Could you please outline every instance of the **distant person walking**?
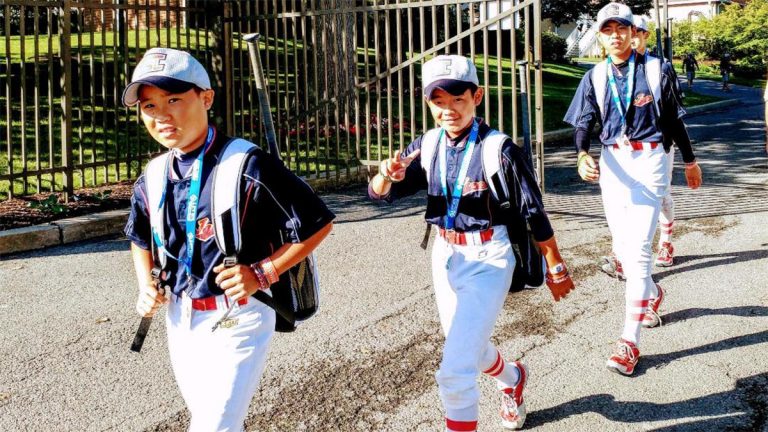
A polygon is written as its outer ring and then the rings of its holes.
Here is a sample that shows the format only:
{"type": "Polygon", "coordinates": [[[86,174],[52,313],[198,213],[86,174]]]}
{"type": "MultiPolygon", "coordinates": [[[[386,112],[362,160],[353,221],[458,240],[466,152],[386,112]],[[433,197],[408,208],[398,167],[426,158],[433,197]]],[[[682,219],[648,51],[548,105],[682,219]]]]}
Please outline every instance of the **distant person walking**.
{"type": "Polygon", "coordinates": [[[692,88],[694,77],[695,79],[695,73],[699,68],[698,63],[693,53],[688,53],[683,61],[683,69],[686,74],[687,78],[688,89],[692,88]]]}
{"type": "Polygon", "coordinates": [[[726,91],[730,91],[729,80],[729,76],[732,69],[732,60],[729,52],[724,53],[719,66],[722,78],[722,90],[726,91]]]}
{"type": "Polygon", "coordinates": [[[766,135],[766,143],[765,145],[766,153],[768,153],[768,84],[767,82],[764,97],[765,121],[766,125],[765,129],[766,135]]]}

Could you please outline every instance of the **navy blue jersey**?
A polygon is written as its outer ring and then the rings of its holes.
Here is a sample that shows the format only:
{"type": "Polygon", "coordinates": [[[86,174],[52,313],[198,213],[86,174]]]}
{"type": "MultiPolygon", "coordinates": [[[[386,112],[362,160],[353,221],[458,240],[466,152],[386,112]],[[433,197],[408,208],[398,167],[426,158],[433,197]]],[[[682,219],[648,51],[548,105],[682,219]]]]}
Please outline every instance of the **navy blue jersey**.
{"type": "MultiPolygon", "coordinates": [[[[493,130],[479,118],[480,125],[478,139],[470,162],[455,222],[455,229],[462,232],[484,230],[496,225],[506,225],[511,224],[505,212],[493,197],[484,174],[482,163],[482,151],[483,139],[493,130]]],[[[502,145],[503,160],[502,169],[504,169],[508,179],[512,179],[511,164],[515,164],[521,189],[515,195],[516,203],[519,213],[527,219],[536,240],[543,241],[553,237],[553,231],[543,206],[542,197],[530,167],[525,161],[521,150],[509,139],[502,145]]],[[[429,182],[421,165],[421,156],[417,157],[408,167],[403,181],[392,184],[390,192],[386,199],[392,200],[411,195],[421,190],[428,189],[428,198],[425,218],[428,223],[444,228],[448,205],[442,190],[439,172],[438,152],[434,151],[429,182]]],[[[461,158],[465,151],[470,129],[470,127],[456,139],[448,138],[446,164],[447,192],[451,194],[460,168],[461,158]]],[[[421,147],[423,135],[412,142],[402,153],[402,158],[421,147]]]]}
{"type": "MultiPolygon", "coordinates": [[[[269,256],[282,244],[281,233],[286,240],[295,243],[306,240],[334,219],[335,216],[305,182],[293,174],[277,159],[259,149],[249,160],[243,173],[242,208],[242,248],[238,258],[243,265],[255,263],[269,256]]],[[[192,298],[202,298],[224,293],[215,283],[216,274],[211,270],[224,259],[215,241],[211,213],[212,172],[222,146],[231,138],[217,135],[215,141],[204,157],[201,188],[197,219],[196,238],[192,268],[192,281],[188,280],[184,266],[174,259],[168,258],[166,270],[170,276],[167,282],[174,294],[180,295],[183,290],[192,298]]],[[[169,173],[168,189],[165,210],[166,235],[169,253],[183,260],[186,255],[185,232],[186,203],[191,181],[186,173],[199,152],[176,155],[173,172],[169,173]]],[[[126,236],[140,248],[149,250],[151,239],[150,221],[147,206],[145,177],[141,176],[135,183],[130,215],[125,230],[126,236]]]]}
{"type": "MultiPolygon", "coordinates": [[[[681,118],[685,115],[677,90],[677,78],[670,63],[662,61],[661,74],[661,118],[656,114],[652,93],[645,72],[645,56],[637,55],[635,70],[635,82],[631,105],[626,115],[628,139],[635,141],[663,142],[662,130],[680,147],[685,162],[695,159],[681,118]]],[[[599,138],[600,142],[605,145],[614,145],[621,132],[622,123],[619,111],[615,104],[610,87],[606,90],[604,103],[605,113],[601,116],[591,78],[591,69],[583,77],[572,100],[571,104],[563,120],[578,129],[583,129],[590,133],[598,122],[603,126],[599,138]]],[[[618,66],[619,73],[614,73],[622,102],[627,88],[629,67],[628,62],[618,66]]],[[[584,149],[584,145],[577,142],[577,150],[584,149]]]]}

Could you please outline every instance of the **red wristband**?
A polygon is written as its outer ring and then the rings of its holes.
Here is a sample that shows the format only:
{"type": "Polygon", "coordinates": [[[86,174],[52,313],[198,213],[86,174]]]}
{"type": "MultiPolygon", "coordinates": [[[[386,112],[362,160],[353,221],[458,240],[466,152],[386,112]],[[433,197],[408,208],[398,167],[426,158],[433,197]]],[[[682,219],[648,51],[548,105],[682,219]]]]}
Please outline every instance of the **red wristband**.
{"type": "Polygon", "coordinates": [[[266,289],[271,285],[268,280],[266,276],[258,263],[250,266],[254,273],[257,279],[261,289],[266,289]]]}
{"type": "Polygon", "coordinates": [[[271,259],[267,258],[259,262],[259,266],[263,272],[270,284],[270,285],[275,283],[279,281],[279,276],[274,265],[271,260],[271,259]]]}

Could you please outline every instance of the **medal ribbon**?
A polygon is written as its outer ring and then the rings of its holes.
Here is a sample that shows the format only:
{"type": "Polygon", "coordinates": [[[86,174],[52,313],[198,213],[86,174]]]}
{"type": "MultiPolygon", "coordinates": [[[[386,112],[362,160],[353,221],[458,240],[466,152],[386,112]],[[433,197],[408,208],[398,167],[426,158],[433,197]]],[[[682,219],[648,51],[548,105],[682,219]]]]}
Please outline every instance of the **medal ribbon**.
{"type": "MultiPolygon", "coordinates": [[[[204,156],[215,139],[216,132],[214,128],[209,126],[205,143],[203,148],[192,166],[191,182],[187,200],[187,209],[185,222],[186,240],[186,256],[182,261],[168,252],[159,236],[154,228],[152,228],[152,235],[160,253],[164,253],[168,256],[183,263],[188,276],[192,277],[192,261],[194,254],[194,247],[196,240],[196,223],[201,185],[201,179],[203,167],[203,160],[204,156]]],[[[168,172],[170,163],[172,163],[172,159],[168,157],[168,164],[166,164],[164,177],[166,180],[158,207],[158,211],[163,212],[166,199],[168,172]]]]}
{"type": "Polygon", "coordinates": [[[446,153],[447,151],[447,140],[443,139],[445,132],[442,128],[438,140],[438,150],[440,158],[440,177],[443,194],[447,199],[448,207],[445,224],[445,229],[450,230],[454,229],[456,214],[457,216],[459,202],[461,198],[469,165],[475,146],[479,131],[479,126],[477,121],[473,120],[472,128],[467,143],[466,149],[462,155],[461,166],[451,195],[448,194],[447,187],[446,153]]]}
{"type": "Polygon", "coordinates": [[[622,105],[613,71],[611,57],[607,57],[608,68],[607,69],[608,78],[614,103],[616,105],[619,112],[622,124],[622,135],[626,133],[626,116],[631,105],[634,88],[635,64],[635,51],[633,50],[629,60],[629,71],[627,77],[627,91],[624,105],[622,105]]]}

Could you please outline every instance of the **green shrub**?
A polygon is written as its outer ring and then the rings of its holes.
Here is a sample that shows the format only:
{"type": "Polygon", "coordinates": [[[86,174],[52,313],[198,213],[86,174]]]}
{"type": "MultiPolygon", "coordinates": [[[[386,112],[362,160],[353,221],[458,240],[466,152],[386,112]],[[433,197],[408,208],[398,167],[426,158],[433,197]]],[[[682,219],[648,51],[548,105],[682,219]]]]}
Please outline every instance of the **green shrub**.
{"type": "Polygon", "coordinates": [[[560,63],[565,63],[565,56],[567,49],[566,39],[552,32],[542,32],[542,52],[543,60],[560,63]]]}

